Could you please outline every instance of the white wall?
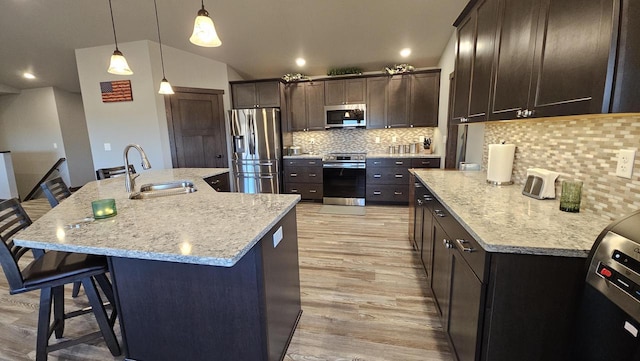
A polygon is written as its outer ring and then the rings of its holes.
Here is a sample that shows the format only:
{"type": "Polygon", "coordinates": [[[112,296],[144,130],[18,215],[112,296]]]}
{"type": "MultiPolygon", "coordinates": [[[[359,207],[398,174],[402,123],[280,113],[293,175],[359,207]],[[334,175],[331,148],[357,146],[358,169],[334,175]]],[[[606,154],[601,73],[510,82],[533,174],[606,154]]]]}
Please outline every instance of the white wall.
{"type": "MultiPolygon", "coordinates": [[[[146,40],[119,44],[119,48],[125,56],[134,74],[129,76],[120,76],[107,73],[108,62],[113,49],[113,45],[81,49],[76,49],[76,60],[94,164],[96,168],[112,167],[123,164],[122,151],[127,144],[132,143],[140,144],[146,152],[153,167],[157,169],[172,167],[164,100],[164,96],[157,93],[162,76],[159,48],[157,43],[146,40]],[[133,98],[132,102],[102,103],[99,82],[113,80],[131,80],[133,98]],[[104,143],[110,143],[112,151],[105,151],[104,143]]],[[[188,53],[171,47],[163,46],[166,77],[173,86],[190,87],[210,89],[221,89],[225,91],[223,98],[225,109],[229,109],[228,68],[226,64],[188,53]]],[[[130,161],[140,171],[141,169],[138,155],[131,154],[130,161]]]]}
{"type": "Polygon", "coordinates": [[[64,150],[67,160],[67,165],[69,170],[70,184],[73,187],[79,187],[95,179],[95,175],[90,145],[83,105],[81,95],[74,93],[70,93],[54,88],[54,93],[60,127],[64,144],[64,150]]]}
{"type": "Polygon", "coordinates": [[[441,167],[444,168],[445,162],[446,146],[448,130],[448,116],[450,84],[449,76],[454,71],[455,65],[455,59],[456,55],[455,51],[455,47],[457,39],[455,28],[451,27],[452,34],[444,50],[439,62],[438,66],[441,70],[440,89],[439,105],[438,126],[434,133],[434,140],[436,147],[436,152],[442,155],[441,167]]]}
{"type": "MultiPolygon", "coordinates": [[[[53,87],[24,90],[19,94],[0,95],[0,149],[11,151],[14,170],[20,196],[24,198],[40,179],[59,158],[66,158],[53,87]]],[[[61,174],[66,183],[70,185],[68,170],[65,162],[60,169],[61,174]]]]}

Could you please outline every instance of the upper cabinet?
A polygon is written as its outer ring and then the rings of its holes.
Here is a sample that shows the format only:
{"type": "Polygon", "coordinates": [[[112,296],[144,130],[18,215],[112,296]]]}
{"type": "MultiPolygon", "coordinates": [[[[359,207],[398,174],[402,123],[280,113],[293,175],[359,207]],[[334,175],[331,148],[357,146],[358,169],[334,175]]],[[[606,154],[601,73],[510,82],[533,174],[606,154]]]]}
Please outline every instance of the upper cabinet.
{"type": "Polygon", "coordinates": [[[251,108],[280,107],[280,81],[276,80],[270,81],[248,82],[235,83],[231,83],[232,96],[234,109],[251,108]]]}
{"type": "Polygon", "coordinates": [[[452,118],[454,122],[483,121],[487,120],[487,112],[489,104],[489,97],[491,86],[491,79],[494,54],[494,44],[498,12],[498,0],[481,0],[475,7],[457,27],[458,40],[456,47],[455,81],[452,118]]]}
{"type": "Polygon", "coordinates": [[[497,39],[496,75],[491,110],[491,119],[511,119],[520,117],[565,115],[609,112],[609,97],[605,94],[611,90],[612,77],[607,78],[610,50],[614,34],[612,20],[614,13],[614,0],[503,0],[500,6],[501,16],[497,39]]]}
{"type": "Polygon", "coordinates": [[[454,122],[493,120],[615,112],[640,112],[640,101],[630,95],[640,90],[640,76],[636,71],[640,58],[640,51],[634,51],[632,47],[640,38],[640,25],[633,21],[640,13],[639,2],[611,0],[473,0],[456,22],[458,34],[454,95],[452,113],[454,122]]]}
{"type": "Polygon", "coordinates": [[[367,78],[367,129],[375,129],[405,127],[435,127],[438,123],[439,88],[440,70],[420,72],[399,75],[367,78]]]}
{"type": "Polygon", "coordinates": [[[300,82],[296,83],[290,83],[286,85],[287,100],[289,112],[288,116],[291,131],[324,130],[324,86],[323,82],[300,82]]]}
{"type": "Polygon", "coordinates": [[[363,78],[355,78],[353,79],[325,80],[324,83],[325,105],[359,104],[365,103],[366,99],[366,80],[363,78]]]}

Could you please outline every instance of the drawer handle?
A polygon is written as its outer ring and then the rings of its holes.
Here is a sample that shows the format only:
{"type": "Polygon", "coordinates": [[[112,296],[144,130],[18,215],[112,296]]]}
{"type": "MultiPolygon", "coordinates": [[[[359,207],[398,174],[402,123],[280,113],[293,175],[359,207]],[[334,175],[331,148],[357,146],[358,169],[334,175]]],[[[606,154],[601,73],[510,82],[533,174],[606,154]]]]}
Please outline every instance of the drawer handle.
{"type": "Polygon", "coordinates": [[[376,195],[381,195],[381,191],[374,191],[373,194],[376,195]]]}
{"type": "Polygon", "coordinates": [[[314,173],[311,173],[310,172],[309,177],[315,177],[318,176],[314,173]]]}
{"type": "Polygon", "coordinates": [[[379,165],[382,163],[379,161],[374,161],[373,164],[375,165],[379,165]]]}
{"type": "Polygon", "coordinates": [[[298,190],[296,189],[291,189],[291,192],[294,193],[298,193],[298,190]]]}
{"type": "Polygon", "coordinates": [[[396,161],[395,164],[398,165],[402,165],[405,163],[402,161],[396,161]]]}
{"type": "Polygon", "coordinates": [[[430,163],[430,161],[422,161],[421,164],[424,165],[429,165],[430,163]]]}
{"type": "Polygon", "coordinates": [[[214,185],[219,184],[221,182],[218,178],[218,180],[211,181],[211,183],[209,184],[214,185]]]}
{"type": "Polygon", "coordinates": [[[456,239],[456,243],[463,252],[467,252],[471,253],[475,251],[475,249],[470,247],[467,247],[464,245],[469,243],[469,241],[462,239],[456,239]]]}
{"type": "Polygon", "coordinates": [[[309,190],[309,193],[317,193],[317,190],[309,190]]]}
{"type": "Polygon", "coordinates": [[[401,195],[404,193],[396,191],[395,190],[394,195],[401,195]]]}
{"type": "Polygon", "coordinates": [[[395,174],[395,178],[403,178],[403,175],[401,174],[395,174]]]}
{"type": "Polygon", "coordinates": [[[374,174],[374,178],[381,178],[381,174],[374,174]]]}
{"type": "Polygon", "coordinates": [[[311,165],[315,165],[316,163],[316,161],[309,161],[308,164],[311,165]]]}
{"type": "Polygon", "coordinates": [[[297,177],[297,173],[290,173],[290,177],[297,177]]]}
{"type": "Polygon", "coordinates": [[[424,199],[426,201],[433,201],[433,198],[428,196],[425,196],[424,199]]]}

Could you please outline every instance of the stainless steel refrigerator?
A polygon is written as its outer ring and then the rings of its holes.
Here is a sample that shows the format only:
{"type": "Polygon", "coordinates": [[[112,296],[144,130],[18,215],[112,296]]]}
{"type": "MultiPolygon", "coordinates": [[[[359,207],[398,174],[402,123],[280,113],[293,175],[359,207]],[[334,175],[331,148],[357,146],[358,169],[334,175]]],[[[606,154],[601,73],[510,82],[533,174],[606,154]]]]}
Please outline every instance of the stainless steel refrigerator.
{"type": "Polygon", "coordinates": [[[259,108],[257,109],[238,109],[230,110],[230,124],[232,144],[232,163],[233,177],[236,191],[244,193],[280,193],[281,147],[280,110],[276,108],[259,108]]]}

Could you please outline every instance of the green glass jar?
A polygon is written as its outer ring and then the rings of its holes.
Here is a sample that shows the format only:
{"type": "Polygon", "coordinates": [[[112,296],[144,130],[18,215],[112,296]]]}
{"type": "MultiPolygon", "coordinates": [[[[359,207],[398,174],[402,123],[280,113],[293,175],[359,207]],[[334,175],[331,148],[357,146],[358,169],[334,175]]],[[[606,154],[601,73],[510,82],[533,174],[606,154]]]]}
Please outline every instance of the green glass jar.
{"type": "Polygon", "coordinates": [[[567,212],[579,212],[580,208],[581,198],[581,194],[583,183],[582,181],[562,181],[562,190],[560,198],[560,210],[567,212]]]}

